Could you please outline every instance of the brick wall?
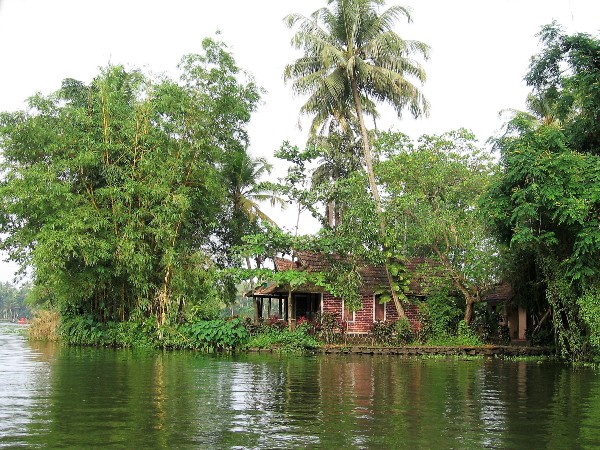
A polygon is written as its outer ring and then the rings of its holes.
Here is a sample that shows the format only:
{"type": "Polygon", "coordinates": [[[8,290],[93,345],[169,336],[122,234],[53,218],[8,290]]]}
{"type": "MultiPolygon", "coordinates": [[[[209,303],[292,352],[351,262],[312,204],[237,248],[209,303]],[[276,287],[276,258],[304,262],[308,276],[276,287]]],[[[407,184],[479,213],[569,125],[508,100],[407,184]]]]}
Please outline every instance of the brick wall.
{"type": "MultiPolygon", "coordinates": [[[[350,314],[350,317],[343,317],[343,300],[327,293],[323,293],[322,312],[335,314],[339,318],[344,318],[347,322],[347,333],[369,333],[374,322],[374,295],[363,295],[361,298],[362,308],[350,314]]],[[[418,306],[411,304],[405,304],[405,312],[414,330],[421,326],[418,319],[418,306]]],[[[390,301],[385,304],[385,313],[386,321],[393,321],[398,320],[398,315],[393,301],[390,301]]]]}

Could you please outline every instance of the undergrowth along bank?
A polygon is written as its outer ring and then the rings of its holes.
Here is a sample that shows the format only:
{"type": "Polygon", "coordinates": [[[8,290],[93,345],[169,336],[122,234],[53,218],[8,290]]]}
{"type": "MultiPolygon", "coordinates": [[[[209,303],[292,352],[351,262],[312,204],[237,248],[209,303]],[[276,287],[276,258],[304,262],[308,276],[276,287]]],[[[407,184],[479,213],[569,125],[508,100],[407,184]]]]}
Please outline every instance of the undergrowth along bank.
{"type": "Polygon", "coordinates": [[[142,320],[121,322],[97,322],[90,316],[71,316],[60,318],[58,314],[46,311],[38,313],[29,330],[29,338],[36,340],[60,341],[70,345],[124,348],[196,350],[209,353],[253,350],[300,354],[319,352],[348,353],[352,346],[363,347],[358,352],[377,352],[380,348],[386,353],[396,354],[393,349],[407,349],[422,348],[424,356],[441,348],[440,353],[449,353],[443,348],[485,348],[486,344],[472,329],[461,323],[454,334],[447,333],[430,335],[411,333],[410,328],[398,323],[376,323],[370,333],[359,338],[347,334],[344,327],[336,323],[332,317],[323,317],[316,321],[302,320],[292,332],[284,322],[270,319],[255,325],[248,319],[235,318],[191,321],[159,326],[156,318],[146,318],[142,320]]]}

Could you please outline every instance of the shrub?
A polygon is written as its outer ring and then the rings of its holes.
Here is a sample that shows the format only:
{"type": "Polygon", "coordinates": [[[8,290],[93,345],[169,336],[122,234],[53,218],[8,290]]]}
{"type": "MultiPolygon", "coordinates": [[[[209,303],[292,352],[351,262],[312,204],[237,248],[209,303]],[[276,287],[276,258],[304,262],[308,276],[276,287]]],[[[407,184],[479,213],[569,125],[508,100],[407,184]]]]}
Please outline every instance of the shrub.
{"type": "Polygon", "coordinates": [[[250,335],[242,320],[238,318],[234,318],[230,320],[219,319],[200,321],[182,325],[177,328],[182,339],[180,345],[186,348],[200,349],[206,351],[232,351],[246,346],[250,335]]]}
{"type": "Polygon", "coordinates": [[[299,326],[293,332],[286,329],[280,330],[272,328],[251,338],[248,343],[249,348],[268,349],[276,349],[285,353],[303,353],[319,347],[321,343],[313,336],[309,332],[306,326],[299,326]]]}
{"type": "Polygon", "coordinates": [[[337,342],[342,342],[345,336],[347,328],[347,323],[339,318],[337,314],[325,312],[323,313],[317,313],[315,316],[315,322],[319,332],[318,334],[326,344],[331,344],[337,342]]]}
{"type": "Polygon", "coordinates": [[[445,290],[441,290],[428,298],[426,302],[419,303],[419,320],[421,324],[417,338],[422,342],[432,339],[443,338],[451,334],[457,327],[463,312],[462,308],[458,305],[458,301],[456,297],[450,296],[445,290]]]}
{"type": "Polygon", "coordinates": [[[595,288],[587,290],[581,297],[577,299],[577,303],[580,309],[580,315],[588,330],[588,340],[596,356],[600,355],[600,288],[595,288]]]}
{"type": "Polygon", "coordinates": [[[410,322],[407,318],[402,318],[395,322],[394,323],[394,330],[396,337],[396,342],[401,345],[408,344],[414,340],[414,334],[410,322]]]}
{"type": "Polygon", "coordinates": [[[34,313],[34,317],[28,330],[28,337],[33,340],[40,341],[49,341],[54,342],[59,340],[60,315],[57,311],[39,310],[34,313]]]}
{"type": "Polygon", "coordinates": [[[483,344],[483,343],[475,331],[469,326],[468,326],[464,320],[461,320],[458,325],[457,334],[457,345],[464,346],[478,346],[483,344]]]}
{"type": "Polygon", "coordinates": [[[405,345],[414,341],[414,334],[410,322],[407,318],[406,318],[395,321],[376,321],[373,325],[370,331],[370,335],[373,343],[388,345],[405,345]]]}
{"type": "Polygon", "coordinates": [[[370,331],[370,335],[374,344],[390,344],[394,338],[395,328],[395,323],[390,321],[375,321],[370,331]]]}

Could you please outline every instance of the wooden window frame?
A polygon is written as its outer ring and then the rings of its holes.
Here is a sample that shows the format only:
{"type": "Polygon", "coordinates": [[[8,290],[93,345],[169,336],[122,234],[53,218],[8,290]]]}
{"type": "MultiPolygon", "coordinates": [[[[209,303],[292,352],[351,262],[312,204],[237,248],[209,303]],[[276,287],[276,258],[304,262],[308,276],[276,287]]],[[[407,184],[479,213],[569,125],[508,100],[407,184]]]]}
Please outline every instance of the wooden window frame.
{"type": "Polygon", "coordinates": [[[354,323],[356,319],[356,311],[351,311],[351,312],[345,308],[345,301],[346,300],[342,299],[342,320],[344,320],[349,323],[354,323]],[[348,318],[348,315],[351,315],[351,319],[348,318]],[[346,313],[348,312],[349,314],[346,313]]]}
{"type": "MultiPolygon", "coordinates": [[[[373,322],[375,323],[377,320],[376,310],[377,306],[379,303],[378,295],[374,294],[373,295],[373,322]]],[[[387,320],[387,312],[386,303],[382,303],[381,305],[383,308],[383,320],[381,321],[386,322],[387,320]]]]}

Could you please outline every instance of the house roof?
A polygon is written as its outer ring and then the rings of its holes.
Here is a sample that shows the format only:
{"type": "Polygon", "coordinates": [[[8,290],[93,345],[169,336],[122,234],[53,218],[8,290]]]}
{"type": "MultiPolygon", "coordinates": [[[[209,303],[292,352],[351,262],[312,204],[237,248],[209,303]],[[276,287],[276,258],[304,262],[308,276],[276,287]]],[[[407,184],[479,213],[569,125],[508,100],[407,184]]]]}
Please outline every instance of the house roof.
{"type": "Polygon", "coordinates": [[[503,302],[509,300],[513,297],[514,294],[511,283],[504,282],[492,288],[493,289],[489,294],[485,296],[484,301],[490,303],[498,303],[503,302]]]}
{"type": "MultiPolygon", "coordinates": [[[[274,258],[275,267],[276,271],[293,270],[299,270],[311,272],[332,272],[334,261],[344,261],[344,258],[338,255],[333,255],[304,251],[297,251],[295,261],[283,258],[274,258]]],[[[424,258],[413,258],[406,263],[406,267],[411,276],[409,287],[409,295],[423,296],[427,285],[424,273],[431,273],[434,263],[424,258]]],[[[386,286],[388,282],[385,266],[366,263],[359,264],[358,271],[364,281],[361,289],[362,293],[372,293],[381,286],[386,286]]],[[[280,296],[287,293],[287,287],[272,284],[265,286],[261,286],[255,289],[249,296],[280,296]]],[[[297,287],[295,291],[318,292],[324,292],[323,288],[313,285],[297,287]]]]}

